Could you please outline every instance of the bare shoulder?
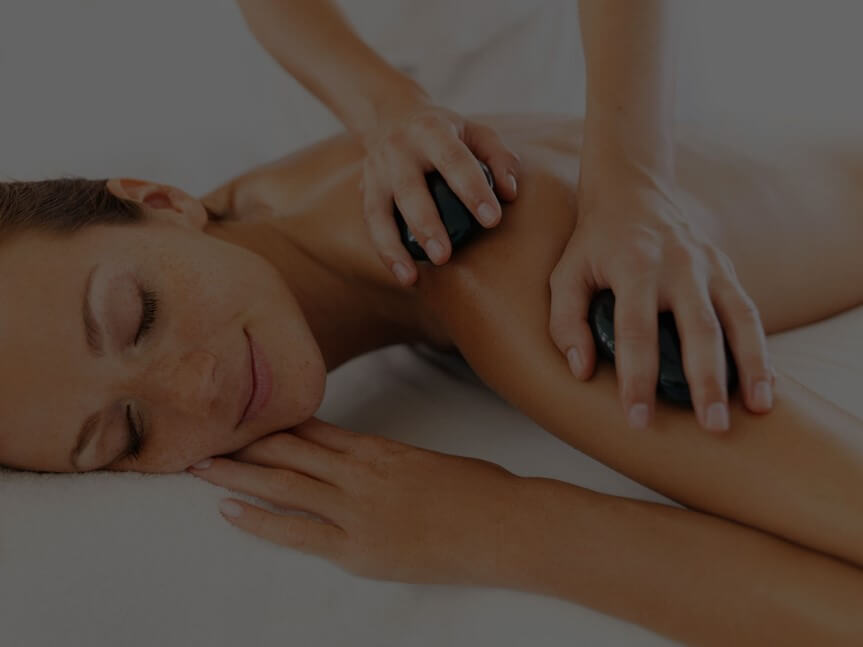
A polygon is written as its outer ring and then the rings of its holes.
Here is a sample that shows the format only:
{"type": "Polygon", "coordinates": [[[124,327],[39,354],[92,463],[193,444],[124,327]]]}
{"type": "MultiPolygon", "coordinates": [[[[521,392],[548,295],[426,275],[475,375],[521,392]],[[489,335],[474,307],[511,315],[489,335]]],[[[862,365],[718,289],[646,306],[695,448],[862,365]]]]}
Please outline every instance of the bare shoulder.
{"type": "Polygon", "coordinates": [[[348,168],[352,168],[362,159],[363,151],[357,141],[345,132],[272,161],[260,165],[214,189],[201,199],[211,211],[231,218],[248,219],[264,216],[284,216],[307,205],[348,168]]]}

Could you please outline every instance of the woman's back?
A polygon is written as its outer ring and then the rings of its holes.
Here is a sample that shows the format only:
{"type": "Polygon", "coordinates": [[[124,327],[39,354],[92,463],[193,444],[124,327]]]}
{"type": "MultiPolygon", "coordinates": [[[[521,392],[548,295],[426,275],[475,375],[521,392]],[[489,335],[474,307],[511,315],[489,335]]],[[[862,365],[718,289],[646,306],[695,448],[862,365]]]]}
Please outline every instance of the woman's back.
{"type": "MultiPolygon", "coordinates": [[[[834,278],[847,272],[846,260],[863,238],[863,219],[859,214],[860,195],[855,168],[863,155],[833,152],[825,142],[805,145],[747,140],[745,152],[703,137],[700,133],[681,131],[678,136],[677,167],[685,219],[728,254],[743,284],[759,308],[766,331],[773,332],[805,324],[857,304],[858,286],[834,278]],[[763,266],[765,241],[771,241],[770,267],[763,266]]],[[[500,322],[516,316],[548,320],[548,280],[577,222],[576,189],[578,182],[581,121],[553,116],[495,116],[481,119],[495,126],[522,158],[523,170],[518,201],[505,205],[500,226],[483,232],[442,267],[423,264],[416,290],[441,317],[459,317],[477,307],[500,322]]],[[[276,215],[300,245],[330,259],[341,257],[338,248],[371,247],[362,218],[361,165],[362,149],[352,140],[342,135],[255,170],[206,198],[215,211],[228,211],[241,218],[276,215]]],[[[383,280],[384,272],[368,280],[383,280]]]]}

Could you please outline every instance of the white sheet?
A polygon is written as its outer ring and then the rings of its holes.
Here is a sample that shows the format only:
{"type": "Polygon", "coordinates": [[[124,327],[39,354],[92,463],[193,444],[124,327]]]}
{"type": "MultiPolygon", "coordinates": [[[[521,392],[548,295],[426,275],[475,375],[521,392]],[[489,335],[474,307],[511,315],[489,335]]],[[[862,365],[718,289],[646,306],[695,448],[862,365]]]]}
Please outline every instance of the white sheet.
{"type": "MultiPolygon", "coordinates": [[[[165,476],[119,475],[53,476],[0,473],[0,630],[4,647],[59,645],[393,645],[665,645],[669,642],[630,625],[564,602],[516,592],[378,583],[354,578],[321,561],[277,548],[232,529],[219,518],[216,506],[224,492],[186,475],[165,476]]],[[[230,0],[192,2],[92,0],[85,2],[6,0],[0,30],[1,126],[0,175],[28,178],[73,173],[94,176],[131,174],[174,183],[201,192],[227,177],[335,131],[337,123],[279,71],[248,37],[230,0]]],[[[332,374],[321,417],[363,432],[382,434],[420,446],[493,460],[518,473],[550,476],[611,493],[660,501],[664,499],[559,442],[484,389],[455,378],[403,348],[392,348],[354,361],[332,374]]],[[[473,16],[460,16],[446,56],[431,62],[424,54],[433,44],[404,36],[445,32],[457,3],[421,4],[427,13],[412,17],[397,0],[342,4],[397,65],[408,68],[445,102],[463,110],[568,109],[581,98],[578,44],[566,37],[577,30],[570,2],[503,2],[497,28],[481,20],[481,2],[473,16]],[[403,30],[400,35],[378,27],[373,10],[403,30]]],[[[706,26],[735,23],[736,9],[692,1],[684,43],[700,42],[703,48],[685,56],[681,109],[710,117],[740,108],[739,88],[752,90],[738,65],[749,41],[751,53],[759,48],[758,25],[767,30],[781,14],[787,42],[824,23],[824,12],[769,1],[746,11],[747,23],[732,52],[724,44],[728,32],[711,35],[706,26]],[[697,72],[710,69],[719,81],[709,88],[697,72]]],[[[863,417],[858,383],[863,366],[863,308],[814,326],[770,339],[776,365],[849,410],[863,417]]],[[[777,96],[787,118],[797,120],[822,116],[788,79],[777,96]]],[[[857,41],[843,25],[858,24],[850,4],[834,4],[830,55],[857,41]]],[[[842,86],[826,104],[834,113],[860,114],[861,102],[842,86]]],[[[761,97],[756,114],[769,113],[770,101],[761,97]]],[[[782,78],[782,57],[771,74],[782,78]]],[[[764,74],[763,59],[750,66],[764,74]]],[[[789,45],[780,56],[794,57],[789,45]]],[[[805,83],[825,83],[807,75],[805,83]]]]}

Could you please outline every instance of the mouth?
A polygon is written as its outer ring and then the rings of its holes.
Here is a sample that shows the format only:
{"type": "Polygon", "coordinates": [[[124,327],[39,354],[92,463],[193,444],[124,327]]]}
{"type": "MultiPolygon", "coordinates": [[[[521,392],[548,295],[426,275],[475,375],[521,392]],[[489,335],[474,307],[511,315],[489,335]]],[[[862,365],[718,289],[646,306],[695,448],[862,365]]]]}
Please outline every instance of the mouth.
{"type": "Polygon", "coordinates": [[[244,409],[239,421],[237,427],[258,417],[269,401],[272,391],[272,374],[269,364],[260,347],[256,344],[248,331],[244,329],[250,359],[249,364],[248,386],[246,390],[248,394],[244,409]]]}

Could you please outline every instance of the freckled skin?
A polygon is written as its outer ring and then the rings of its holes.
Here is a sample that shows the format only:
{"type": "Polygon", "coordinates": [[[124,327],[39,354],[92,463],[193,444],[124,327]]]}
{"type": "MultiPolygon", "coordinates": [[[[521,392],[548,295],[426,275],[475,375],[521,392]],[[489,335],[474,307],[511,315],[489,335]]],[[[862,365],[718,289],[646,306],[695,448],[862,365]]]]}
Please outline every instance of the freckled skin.
{"type": "Polygon", "coordinates": [[[276,429],[296,424],[314,414],[324,391],[325,368],[317,346],[294,298],[273,266],[252,252],[189,228],[152,220],[143,224],[88,227],[72,235],[21,234],[0,243],[0,302],[15,305],[0,316],[0,347],[2,384],[0,391],[0,460],[9,466],[47,471],[71,471],[68,460],[79,426],[87,416],[112,402],[134,401],[145,419],[146,449],[137,460],[125,459],[108,463],[128,441],[127,423],[120,406],[82,461],[81,470],[100,468],[162,472],[178,471],[203,458],[237,449],[276,429]],[[265,350],[277,378],[271,404],[261,417],[236,428],[241,395],[250,376],[245,327],[265,350]],[[97,311],[107,315],[110,342],[103,357],[92,358],[85,345],[81,312],[85,278],[95,263],[99,265],[94,287],[106,286],[107,300],[97,311]],[[140,315],[140,304],[132,314],[124,314],[138,298],[117,298],[118,294],[137,295],[136,281],[158,294],[159,312],[153,329],[136,347],[131,343],[140,315]],[[215,357],[215,369],[199,359],[206,356],[215,357]]]}

